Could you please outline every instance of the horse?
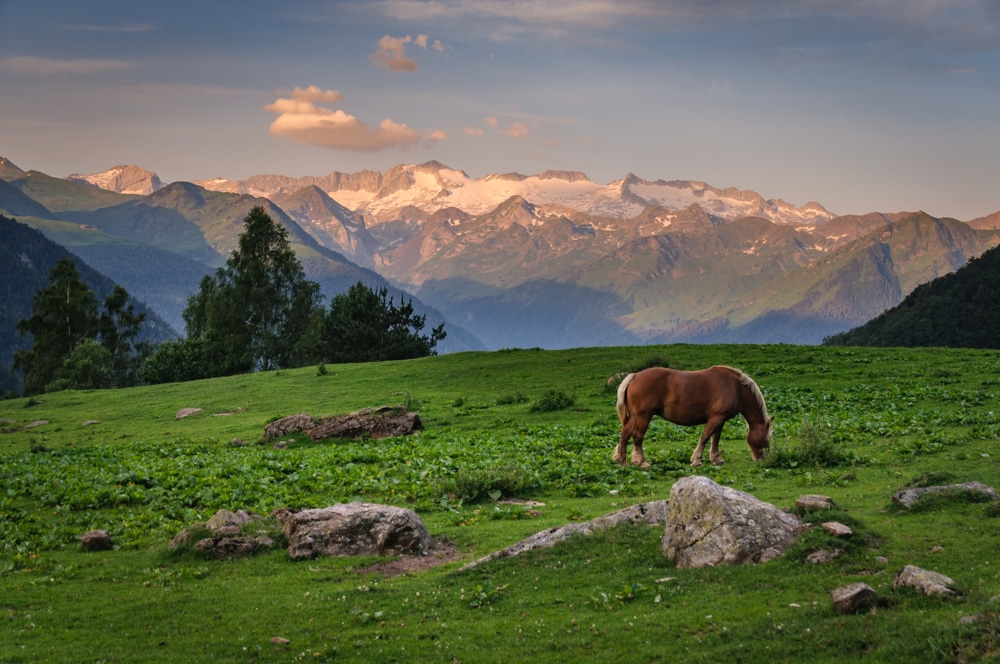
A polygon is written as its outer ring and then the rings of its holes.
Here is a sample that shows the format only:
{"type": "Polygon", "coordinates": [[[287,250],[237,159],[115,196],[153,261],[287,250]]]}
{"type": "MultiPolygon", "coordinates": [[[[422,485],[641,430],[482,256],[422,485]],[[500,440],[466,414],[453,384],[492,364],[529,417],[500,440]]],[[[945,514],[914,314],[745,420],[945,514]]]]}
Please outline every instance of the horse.
{"type": "Polygon", "coordinates": [[[710,459],[715,466],[725,463],[718,448],[723,425],[738,414],[742,415],[748,424],[747,442],[753,459],[759,461],[768,448],[773,431],[773,417],[769,417],[763,396],[757,384],[747,375],[738,369],[720,365],[697,371],[685,371],[659,367],[653,367],[626,376],[618,386],[616,408],[623,429],[612,459],[621,465],[626,465],[626,451],[629,438],[633,440],[632,462],[641,467],[648,467],[642,448],[643,438],[654,415],[658,415],[668,421],[683,426],[706,425],[691,458],[692,467],[701,466],[705,442],[711,438],[710,459]]]}

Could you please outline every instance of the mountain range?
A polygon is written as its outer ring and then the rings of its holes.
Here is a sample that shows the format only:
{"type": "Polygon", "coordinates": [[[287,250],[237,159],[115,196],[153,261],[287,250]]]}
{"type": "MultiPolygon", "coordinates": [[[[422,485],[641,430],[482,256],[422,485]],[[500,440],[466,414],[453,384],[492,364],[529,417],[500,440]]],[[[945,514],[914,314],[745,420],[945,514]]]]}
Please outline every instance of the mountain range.
{"type": "Polygon", "coordinates": [[[184,304],[202,276],[223,262],[236,243],[244,214],[254,205],[262,205],[286,227],[309,277],[320,282],[327,297],[360,279],[370,285],[387,285],[428,313],[428,322],[446,320],[449,337],[438,349],[615,345],[661,342],[772,342],[811,343],[862,324],[898,303],[918,285],[959,268],[1000,241],[1000,213],[969,221],[903,212],[838,216],[814,201],[800,207],[750,191],[685,180],[643,180],[632,174],[603,186],[574,171],[548,171],[537,175],[495,174],[477,179],[437,162],[397,166],[384,173],[368,171],[313,177],[258,175],[239,181],[216,179],[164,185],[154,173],[136,166],[117,166],[107,172],[58,178],[20,169],[0,157],[0,211],[37,228],[125,286],[177,327],[184,304]]]}

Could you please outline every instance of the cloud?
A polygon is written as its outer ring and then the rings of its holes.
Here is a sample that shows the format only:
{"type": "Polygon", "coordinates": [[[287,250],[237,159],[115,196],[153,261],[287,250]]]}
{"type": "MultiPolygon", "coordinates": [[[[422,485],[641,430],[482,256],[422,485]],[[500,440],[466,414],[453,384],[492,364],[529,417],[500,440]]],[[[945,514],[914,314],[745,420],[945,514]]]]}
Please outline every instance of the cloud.
{"type": "Polygon", "coordinates": [[[422,135],[408,126],[389,119],[382,120],[377,126],[373,127],[340,109],[334,110],[317,105],[317,102],[340,102],[343,96],[334,90],[322,90],[315,86],[304,88],[295,88],[287,98],[279,98],[274,103],[266,105],[263,109],[279,114],[269,127],[269,133],[306,144],[332,149],[371,152],[398,147],[407,147],[418,144],[422,139],[432,142],[448,139],[446,132],[438,130],[429,131],[422,135]]]}
{"type": "Polygon", "coordinates": [[[476,136],[481,136],[484,134],[484,130],[482,128],[464,127],[464,132],[469,135],[476,136]]]}
{"type": "Polygon", "coordinates": [[[411,43],[424,50],[430,48],[439,53],[444,52],[448,47],[444,43],[437,39],[431,42],[427,34],[419,34],[415,37],[408,35],[396,38],[389,35],[383,36],[377,43],[379,50],[369,56],[369,60],[378,67],[393,71],[414,72],[420,64],[415,60],[406,55],[406,45],[411,43]]]}
{"type": "Polygon", "coordinates": [[[82,75],[127,69],[132,67],[131,63],[118,60],[90,59],[64,60],[40,57],[26,56],[0,58],[0,71],[4,71],[17,74],[39,75],[43,76],[65,74],[82,75]]]}
{"type": "Polygon", "coordinates": [[[524,138],[529,135],[530,131],[527,125],[522,122],[518,121],[511,124],[509,128],[500,132],[503,134],[515,138],[524,138]]]}
{"type": "Polygon", "coordinates": [[[147,32],[155,30],[154,26],[147,24],[104,25],[94,24],[66,24],[61,26],[61,29],[71,31],[97,32],[104,33],[128,33],[147,32]]]}

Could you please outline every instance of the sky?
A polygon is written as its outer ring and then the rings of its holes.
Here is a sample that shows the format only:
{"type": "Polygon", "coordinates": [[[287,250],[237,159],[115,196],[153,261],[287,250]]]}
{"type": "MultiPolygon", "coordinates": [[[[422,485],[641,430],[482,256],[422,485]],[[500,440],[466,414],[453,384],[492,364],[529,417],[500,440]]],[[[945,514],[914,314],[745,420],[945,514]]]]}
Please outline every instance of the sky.
{"type": "Polygon", "coordinates": [[[720,188],[737,187],[799,206],[815,200],[835,214],[916,211],[968,220],[1000,210],[1000,2],[993,0],[536,0],[196,1],[0,0],[0,153],[21,168],[60,177],[134,163],[156,172],[164,182],[225,178],[235,180],[262,173],[299,176],[389,168],[435,160],[478,179],[492,173],[537,174],[550,169],[580,171],[602,185],[632,174],[647,180],[698,180],[720,188]]]}

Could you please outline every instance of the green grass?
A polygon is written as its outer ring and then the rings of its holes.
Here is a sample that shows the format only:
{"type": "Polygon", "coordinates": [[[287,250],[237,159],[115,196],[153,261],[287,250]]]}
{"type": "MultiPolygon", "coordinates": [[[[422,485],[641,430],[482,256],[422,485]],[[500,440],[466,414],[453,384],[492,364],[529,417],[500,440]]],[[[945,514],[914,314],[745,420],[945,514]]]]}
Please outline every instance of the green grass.
{"type": "Polygon", "coordinates": [[[1000,354],[992,351],[678,345],[545,351],[514,349],[364,365],[333,365],[188,383],[114,391],[66,392],[1,402],[0,479],[0,662],[580,661],[974,661],[996,658],[1000,652],[1000,587],[997,505],[942,496],[916,510],[894,510],[890,496],[906,486],[979,480],[1000,487],[995,457],[1000,430],[1000,354]],[[759,383],[776,423],[773,459],[756,465],[750,459],[741,418],[727,423],[722,444],[727,464],[696,471],[785,508],[806,492],[830,495],[841,510],[815,518],[840,520],[856,531],[838,559],[824,566],[804,562],[811,549],[839,544],[816,527],[784,558],[761,566],[678,571],[659,551],[661,529],[635,526],[566,541],[552,548],[458,572],[460,565],[549,527],[586,520],[638,502],[666,498],[675,479],[693,472],[687,462],[700,430],[656,421],[645,438],[649,469],[621,468],[610,460],[619,429],[608,378],[651,361],[689,370],[720,363],[741,367],[759,383]],[[397,578],[364,573],[372,558],[321,559],[292,563],[283,549],[243,560],[217,561],[167,549],[168,542],[182,527],[208,519],[217,509],[304,508],[360,499],[413,507],[434,536],[457,547],[457,561],[397,578]],[[313,442],[301,435],[285,450],[261,442],[264,425],[277,417],[304,412],[319,417],[398,402],[419,411],[426,430],[415,436],[384,440],[313,442]],[[954,578],[961,593],[955,598],[931,598],[891,586],[895,575],[906,563],[932,569],[954,578]],[[836,616],[829,597],[834,588],[857,581],[871,584],[879,598],[872,612],[836,616]],[[107,528],[118,546],[110,552],[83,552],[78,537],[89,528],[107,528]],[[535,408],[555,394],[571,395],[572,403],[553,410],[535,408]],[[530,509],[493,502],[510,496],[545,503],[530,509]],[[201,413],[176,420],[178,408],[201,407],[201,413]],[[959,625],[968,614],[982,619],[959,625]]]}

